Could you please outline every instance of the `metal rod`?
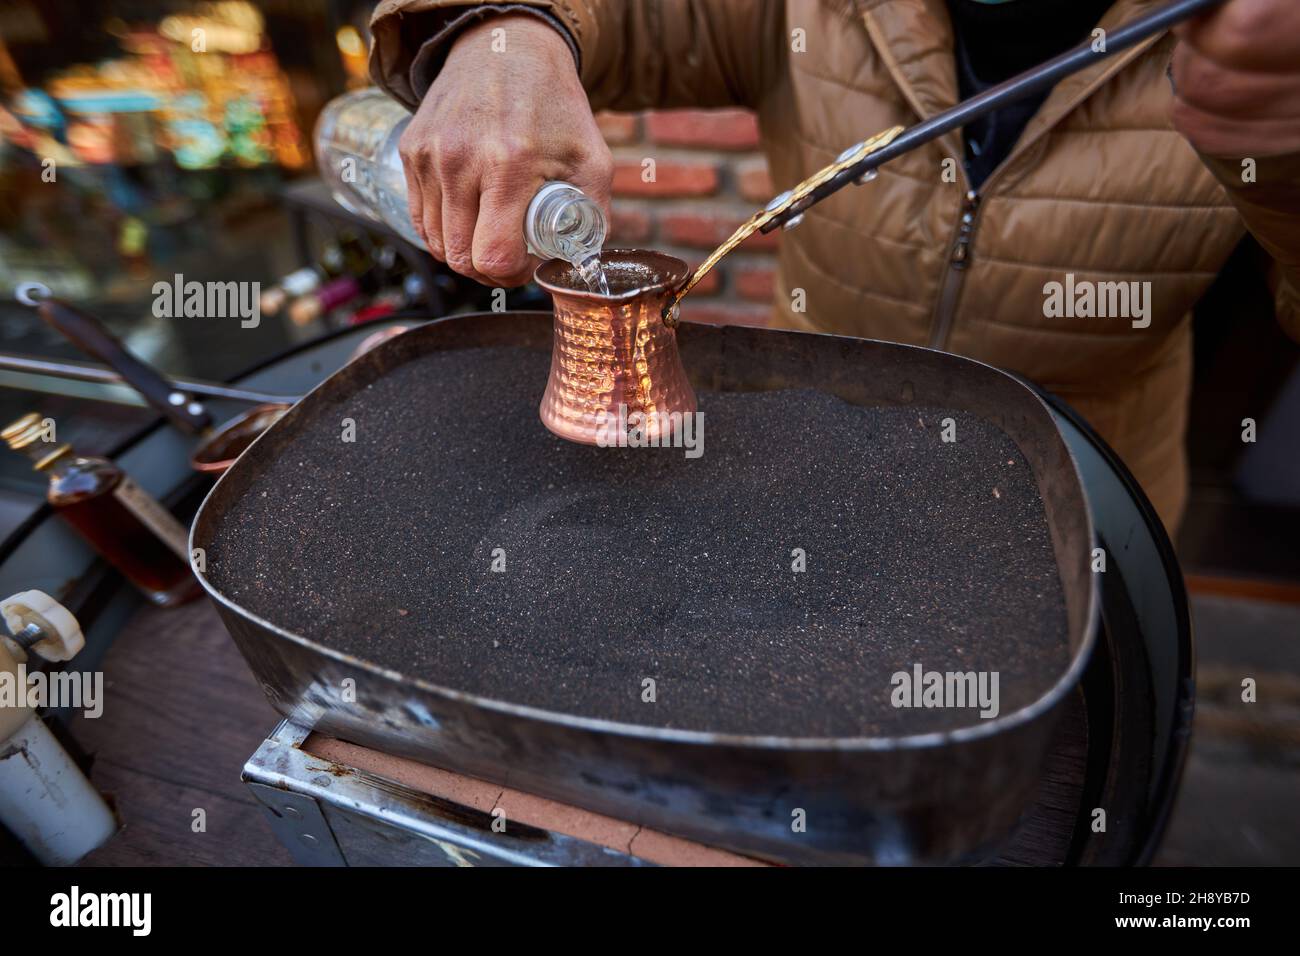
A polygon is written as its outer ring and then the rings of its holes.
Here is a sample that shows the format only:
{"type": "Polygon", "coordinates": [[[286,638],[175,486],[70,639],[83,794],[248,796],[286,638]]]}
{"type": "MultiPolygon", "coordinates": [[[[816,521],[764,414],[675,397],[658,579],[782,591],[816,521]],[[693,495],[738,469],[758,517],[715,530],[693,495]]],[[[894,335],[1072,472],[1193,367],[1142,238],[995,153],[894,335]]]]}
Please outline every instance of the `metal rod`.
{"type": "MultiPolygon", "coordinates": [[[[0,353],[0,370],[23,372],[69,380],[90,382],[102,384],[125,384],[120,375],[110,369],[101,366],[77,362],[48,360],[28,356],[0,353]]],[[[212,398],[227,399],[257,404],[270,403],[296,403],[302,396],[285,396],[228,386],[201,380],[182,380],[168,377],[169,382],[181,391],[212,398]]]]}
{"type": "Polygon", "coordinates": [[[1003,106],[1050,88],[1064,78],[1131,47],[1227,0],[1174,0],[1159,9],[1106,33],[1104,50],[1094,50],[1091,42],[1087,42],[962,102],[905,131],[890,143],[839,174],[812,192],[797,209],[793,207],[763,226],[761,232],[768,233],[877,167],[1003,106]]]}

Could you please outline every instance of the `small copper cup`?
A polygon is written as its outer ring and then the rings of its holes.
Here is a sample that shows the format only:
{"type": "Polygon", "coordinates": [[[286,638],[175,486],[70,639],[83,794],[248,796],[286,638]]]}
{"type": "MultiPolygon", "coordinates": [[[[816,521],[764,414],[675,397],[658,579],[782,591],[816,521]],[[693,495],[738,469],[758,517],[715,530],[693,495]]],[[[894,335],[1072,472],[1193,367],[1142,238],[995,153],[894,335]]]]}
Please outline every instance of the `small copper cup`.
{"type": "Polygon", "coordinates": [[[585,444],[608,444],[619,422],[631,422],[650,440],[663,441],[682,415],[695,412],[698,404],[681,362],[674,330],[665,325],[660,313],[672,292],[684,282],[689,272],[687,264],[674,257],[650,251],[614,249],[602,251],[602,260],[610,283],[611,295],[591,293],[573,265],[554,259],[539,266],[534,278],[554,299],[554,338],[550,375],[539,410],[542,423],[559,437],[585,444]]]}

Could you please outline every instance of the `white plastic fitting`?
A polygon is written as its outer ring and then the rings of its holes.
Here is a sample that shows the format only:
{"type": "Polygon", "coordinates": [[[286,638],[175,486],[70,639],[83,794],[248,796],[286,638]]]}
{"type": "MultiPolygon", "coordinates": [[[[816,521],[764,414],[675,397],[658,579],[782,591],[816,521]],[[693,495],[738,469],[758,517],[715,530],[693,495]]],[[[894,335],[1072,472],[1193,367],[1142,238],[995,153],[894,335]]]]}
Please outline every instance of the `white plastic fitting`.
{"type": "Polygon", "coordinates": [[[11,633],[20,638],[24,634],[36,635],[38,631],[43,636],[25,648],[15,637],[0,634],[0,638],[19,661],[27,661],[29,650],[47,661],[56,662],[68,661],[85,647],[85,641],[80,625],[70,612],[46,593],[30,589],[0,601],[0,614],[11,633]]]}
{"type": "Polygon", "coordinates": [[[8,693],[0,694],[0,820],[44,865],[70,865],[112,836],[118,826],[106,803],[28,703],[26,662],[31,652],[49,661],[68,661],[84,647],[84,636],[75,617],[46,593],[29,590],[0,601],[0,611],[13,636],[0,635],[0,681],[8,684],[8,693]]]}

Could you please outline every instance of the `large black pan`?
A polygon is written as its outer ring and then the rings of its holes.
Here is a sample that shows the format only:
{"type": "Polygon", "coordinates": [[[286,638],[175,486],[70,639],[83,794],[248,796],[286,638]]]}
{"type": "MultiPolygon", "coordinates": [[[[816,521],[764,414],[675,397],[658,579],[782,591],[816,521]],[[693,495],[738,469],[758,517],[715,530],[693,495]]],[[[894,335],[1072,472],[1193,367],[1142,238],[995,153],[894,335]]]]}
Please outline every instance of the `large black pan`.
{"type": "MultiPolygon", "coordinates": [[[[218,589],[198,565],[196,571],[273,705],[283,714],[322,732],[736,850],[788,862],[950,862],[983,858],[1007,836],[1035,795],[1053,727],[1088,660],[1096,637],[1098,580],[1090,569],[1093,529],[1079,473],[1046,405],[1021,382],[989,366],[944,353],[888,343],[744,328],[718,328],[684,323],[679,334],[683,362],[696,387],[728,392],[813,387],[860,405],[913,405],[965,410],[997,425],[1015,441],[1030,466],[1043,501],[1068,619],[1069,665],[1034,703],[971,727],[921,736],[823,739],[744,736],[645,727],[541,710],[429,683],[334,650],[321,638],[258,617],[218,589]],[[791,801],[818,824],[798,834],[791,829],[791,801]]],[[[191,549],[211,549],[220,522],[268,465],[282,455],[302,455],[295,444],[312,421],[337,419],[340,401],[364,400],[364,389],[392,369],[436,351],[512,345],[549,353],[552,318],[547,312],[456,316],[430,323],[384,344],[328,378],[251,446],[214,487],[194,520],[191,549]]]]}

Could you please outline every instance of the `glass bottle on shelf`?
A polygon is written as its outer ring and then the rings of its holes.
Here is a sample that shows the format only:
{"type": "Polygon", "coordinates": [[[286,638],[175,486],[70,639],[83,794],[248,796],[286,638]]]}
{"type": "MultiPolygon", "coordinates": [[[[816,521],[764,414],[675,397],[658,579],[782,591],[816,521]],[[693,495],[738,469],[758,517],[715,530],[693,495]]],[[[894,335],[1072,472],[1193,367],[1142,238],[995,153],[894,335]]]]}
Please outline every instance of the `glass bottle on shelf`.
{"type": "Polygon", "coordinates": [[[32,460],[34,469],[48,476],[47,501],[95,550],[113,565],[155,605],[171,608],[203,593],[189,566],[188,537],[185,527],[113,462],[101,457],[77,455],[69,444],[54,441],[54,422],[32,412],[10,424],[0,434],[11,449],[25,454],[32,460]]]}

